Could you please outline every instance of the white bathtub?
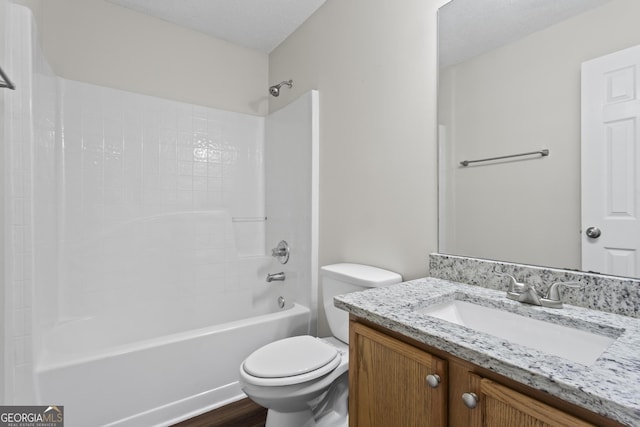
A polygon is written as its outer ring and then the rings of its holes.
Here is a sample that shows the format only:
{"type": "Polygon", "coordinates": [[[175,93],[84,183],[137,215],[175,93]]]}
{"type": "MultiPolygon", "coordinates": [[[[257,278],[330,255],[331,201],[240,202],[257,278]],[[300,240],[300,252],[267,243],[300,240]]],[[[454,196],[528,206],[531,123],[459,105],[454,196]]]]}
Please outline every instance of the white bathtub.
{"type": "Polygon", "coordinates": [[[243,359],[260,346],[281,338],[309,333],[310,312],[308,308],[295,304],[288,309],[279,312],[161,336],[154,336],[153,330],[166,331],[172,322],[171,316],[145,316],[146,319],[157,319],[146,323],[165,323],[156,328],[148,324],[132,325],[127,320],[109,319],[86,319],[58,325],[46,336],[42,357],[36,363],[36,386],[38,401],[42,404],[64,405],[66,427],[119,426],[163,426],[171,424],[244,397],[237,382],[238,368],[243,359]]]}

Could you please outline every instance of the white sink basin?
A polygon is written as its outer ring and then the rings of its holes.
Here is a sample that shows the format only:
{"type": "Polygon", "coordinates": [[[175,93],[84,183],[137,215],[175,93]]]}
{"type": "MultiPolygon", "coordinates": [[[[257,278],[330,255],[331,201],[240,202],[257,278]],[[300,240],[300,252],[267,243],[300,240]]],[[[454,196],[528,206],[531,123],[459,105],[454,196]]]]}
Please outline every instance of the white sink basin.
{"type": "Polygon", "coordinates": [[[418,310],[418,312],[457,324],[478,331],[493,335],[499,338],[567,359],[588,366],[592,365],[603,352],[614,342],[615,338],[596,334],[582,330],[522,316],[506,311],[488,307],[461,300],[453,300],[437,304],[418,310]]]}

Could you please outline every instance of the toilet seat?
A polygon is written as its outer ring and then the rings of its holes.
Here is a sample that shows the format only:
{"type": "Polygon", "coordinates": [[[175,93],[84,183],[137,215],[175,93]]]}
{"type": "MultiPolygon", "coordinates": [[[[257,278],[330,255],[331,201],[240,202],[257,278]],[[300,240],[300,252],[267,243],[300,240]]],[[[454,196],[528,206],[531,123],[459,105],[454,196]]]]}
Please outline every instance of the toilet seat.
{"type": "Polygon", "coordinates": [[[255,385],[277,386],[297,384],[318,378],[332,371],[340,364],[341,356],[336,348],[314,337],[308,335],[288,338],[271,343],[255,351],[242,364],[241,374],[246,381],[255,385]]]}

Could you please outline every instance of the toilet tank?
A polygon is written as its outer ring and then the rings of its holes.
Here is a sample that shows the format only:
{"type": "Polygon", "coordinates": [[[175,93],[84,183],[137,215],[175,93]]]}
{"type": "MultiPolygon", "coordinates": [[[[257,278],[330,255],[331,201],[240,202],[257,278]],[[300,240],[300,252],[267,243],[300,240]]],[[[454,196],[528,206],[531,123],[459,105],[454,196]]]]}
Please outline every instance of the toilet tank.
{"type": "Polygon", "coordinates": [[[359,291],[369,288],[386,286],[402,282],[402,276],[394,272],[371,266],[351,263],[340,263],[321,267],[320,272],[322,283],[322,292],[324,309],[332,335],[345,343],[348,343],[348,313],[335,307],[333,303],[333,296],[359,291]]]}

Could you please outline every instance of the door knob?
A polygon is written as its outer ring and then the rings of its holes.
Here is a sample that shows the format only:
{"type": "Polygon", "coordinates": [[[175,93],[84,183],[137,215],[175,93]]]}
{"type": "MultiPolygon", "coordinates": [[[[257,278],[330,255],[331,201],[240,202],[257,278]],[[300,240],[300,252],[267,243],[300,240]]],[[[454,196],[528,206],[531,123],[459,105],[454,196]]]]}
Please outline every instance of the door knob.
{"type": "Polygon", "coordinates": [[[601,236],[602,233],[600,229],[596,227],[589,227],[586,229],[586,233],[587,237],[594,239],[595,239],[601,236]]]}

